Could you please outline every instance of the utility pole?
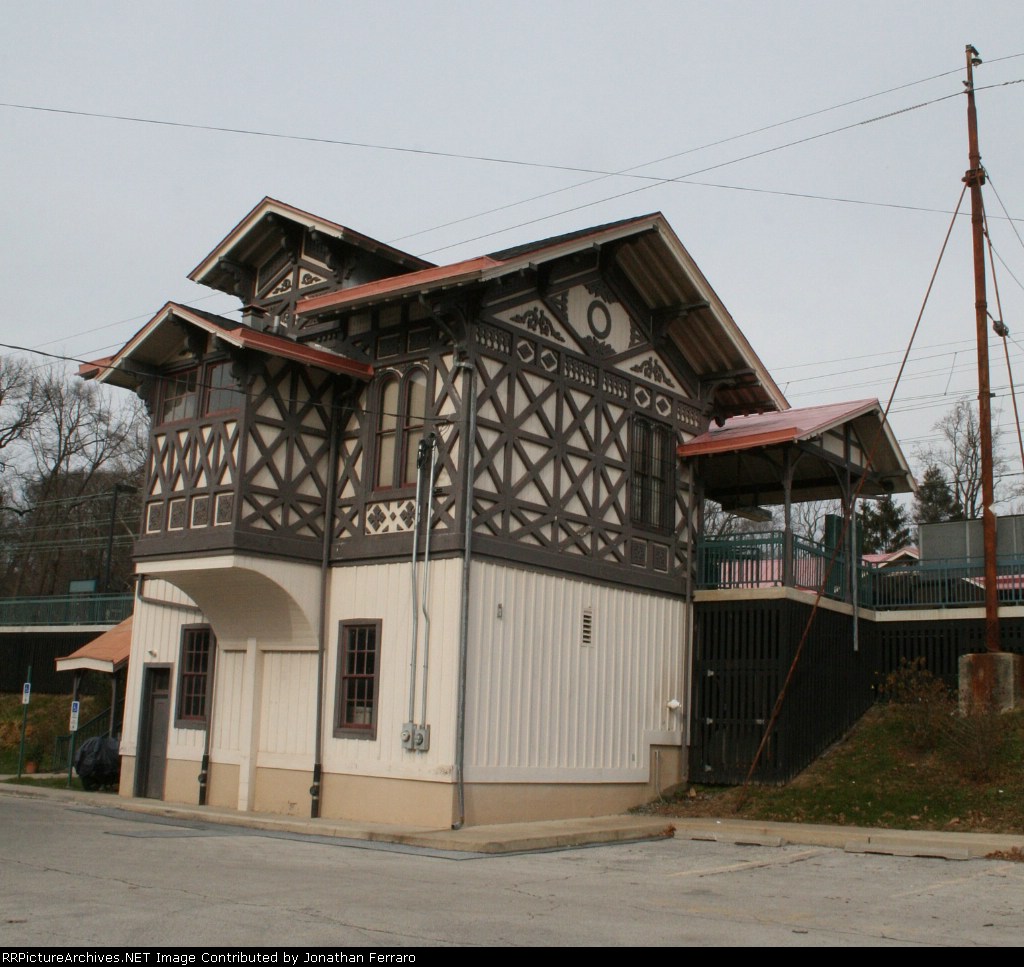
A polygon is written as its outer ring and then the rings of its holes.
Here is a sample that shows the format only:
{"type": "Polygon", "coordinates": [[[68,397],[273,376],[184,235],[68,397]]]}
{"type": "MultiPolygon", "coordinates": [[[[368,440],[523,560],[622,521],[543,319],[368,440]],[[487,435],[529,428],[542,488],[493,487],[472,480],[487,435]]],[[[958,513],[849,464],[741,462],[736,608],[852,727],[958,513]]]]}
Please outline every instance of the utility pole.
{"type": "Polygon", "coordinates": [[[973,68],[983,63],[977,50],[969,43],[966,47],[966,79],[968,133],[969,139],[969,167],[963,180],[970,190],[971,201],[978,365],[979,417],[981,440],[981,466],[982,478],[986,647],[989,652],[1001,652],[999,629],[996,548],[997,535],[995,518],[991,418],[991,396],[988,353],[986,275],[984,247],[983,207],[981,189],[986,179],[979,150],[973,76],[973,68]]]}

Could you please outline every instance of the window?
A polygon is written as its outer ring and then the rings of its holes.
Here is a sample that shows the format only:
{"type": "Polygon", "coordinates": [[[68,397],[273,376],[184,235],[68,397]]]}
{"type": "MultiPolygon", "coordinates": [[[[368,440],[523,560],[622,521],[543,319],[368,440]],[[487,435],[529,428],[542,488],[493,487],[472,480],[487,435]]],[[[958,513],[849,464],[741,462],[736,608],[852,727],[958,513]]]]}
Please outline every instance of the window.
{"type": "Polygon", "coordinates": [[[182,637],[178,686],[176,726],[180,728],[206,728],[208,713],[208,698],[215,641],[211,627],[205,626],[187,626],[182,629],[182,637]]]}
{"type": "Polygon", "coordinates": [[[169,375],[164,382],[158,423],[166,423],[191,418],[196,415],[197,388],[198,371],[194,368],[169,375]]]}
{"type": "Polygon", "coordinates": [[[427,393],[427,378],[423,369],[415,368],[403,377],[389,377],[381,388],[376,437],[376,465],[375,484],[377,488],[399,488],[416,484],[416,465],[418,446],[424,435],[427,393]]]}
{"type": "Polygon", "coordinates": [[[343,622],[339,623],[339,638],[335,722],[334,733],[336,737],[362,737],[372,739],[376,737],[378,681],[379,677],[379,645],[382,623],[378,621],[343,622]]]}
{"type": "Polygon", "coordinates": [[[203,410],[204,414],[214,414],[239,408],[241,397],[237,384],[231,373],[231,361],[221,361],[208,366],[204,380],[206,396],[206,401],[203,410]]]}
{"type": "Polygon", "coordinates": [[[631,448],[630,514],[633,523],[639,526],[654,529],[668,529],[672,524],[672,504],[674,492],[675,460],[672,431],[668,426],[635,416],[632,423],[631,448]]]}
{"type": "Polygon", "coordinates": [[[239,409],[242,397],[236,381],[232,376],[230,359],[215,362],[170,374],[164,379],[157,423],[161,424],[194,418],[198,415],[214,414],[239,409]]]}

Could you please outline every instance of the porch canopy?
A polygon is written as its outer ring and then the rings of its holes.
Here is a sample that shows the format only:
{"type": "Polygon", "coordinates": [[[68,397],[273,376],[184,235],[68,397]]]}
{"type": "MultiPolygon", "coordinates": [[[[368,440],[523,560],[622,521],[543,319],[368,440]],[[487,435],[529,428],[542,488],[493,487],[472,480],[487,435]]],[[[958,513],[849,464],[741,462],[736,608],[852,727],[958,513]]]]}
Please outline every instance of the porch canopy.
{"type": "Polygon", "coordinates": [[[679,456],[687,461],[697,461],[697,475],[705,495],[733,513],[753,515],[757,507],[821,499],[840,499],[846,510],[862,478],[861,497],[913,492],[916,487],[908,463],[875,398],[858,401],[732,417],[677,448],[679,456]]]}
{"type": "Polygon", "coordinates": [[[95,638],[69,655],[55,659],[57,672],[71,671],[80,672],[92,669],[112,676],[127,665],[131,649],[132,627],[132,615],[119,624],[95,638]]]}

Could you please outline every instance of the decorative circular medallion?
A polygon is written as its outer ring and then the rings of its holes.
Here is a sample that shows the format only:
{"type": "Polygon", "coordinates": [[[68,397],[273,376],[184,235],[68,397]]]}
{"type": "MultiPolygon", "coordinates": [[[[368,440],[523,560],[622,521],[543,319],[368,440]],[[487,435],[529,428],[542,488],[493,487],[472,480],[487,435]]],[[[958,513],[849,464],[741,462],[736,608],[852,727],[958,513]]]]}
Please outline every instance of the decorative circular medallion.
{"type": "Polygon", "coordinates": [[[605,339],[610,335],[612,324],[609,309],[599,300],[593,300],[587,308],[587,320],[590,331],[597,339],[605,339]]]}

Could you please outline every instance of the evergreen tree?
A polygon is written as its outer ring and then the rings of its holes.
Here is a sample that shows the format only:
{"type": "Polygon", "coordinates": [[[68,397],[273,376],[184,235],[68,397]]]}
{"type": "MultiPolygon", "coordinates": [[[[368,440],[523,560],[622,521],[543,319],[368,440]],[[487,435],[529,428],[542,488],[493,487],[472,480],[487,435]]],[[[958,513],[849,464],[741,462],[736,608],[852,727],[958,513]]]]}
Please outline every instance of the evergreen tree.
{"type": "Polygon", "coordinates": [[[891,495],[887,495],[872,505],[865,506],[861,516],[861,531],[864,553],[874,553],[895,551],[911,543],[908,514],[905,508],[895,502],[891,495]]]}
{"type": "Polygon", "coordinates": [[[954,497],[948,481],[941,468],[933,463],[928,465],[923,474],[914,505],[913,520],[919,524],[934,523],[963,519],[963,512],[954,497]]]}

